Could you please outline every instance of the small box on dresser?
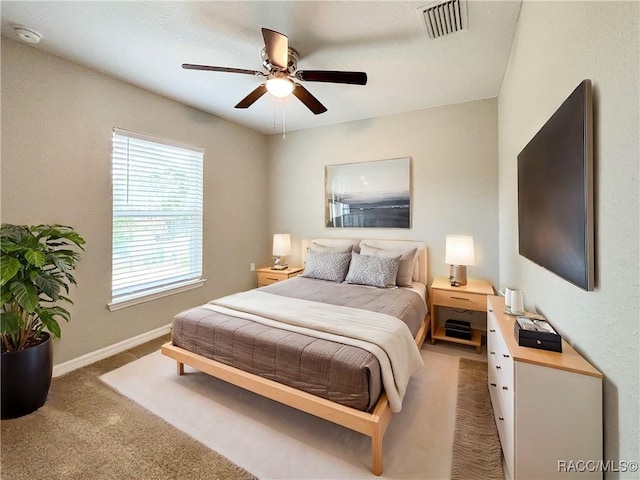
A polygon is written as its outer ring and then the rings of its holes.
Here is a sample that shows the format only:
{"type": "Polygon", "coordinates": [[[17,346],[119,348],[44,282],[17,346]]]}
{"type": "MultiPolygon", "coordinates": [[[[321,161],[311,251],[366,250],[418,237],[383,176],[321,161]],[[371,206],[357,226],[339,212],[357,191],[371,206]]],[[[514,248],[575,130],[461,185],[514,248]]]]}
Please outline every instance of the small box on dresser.
{"type": "Polygon", "coordinates": [[[504,298],[490,295],[487,299],[487,329],[488,385],[495,418],[507,469],[507,478],[524,479],[545,479],[602,478],[602,472],[596,469],[567,469],[566,465],[593,461],[596,466],[603,458],[602,403],[602,374],[577,353],[570,345],[563,341],[562,353],[518,346],[514,333],[514,318],[504,313],[504,298]]]}
{"type": "Polygon", "coordinates": [[[562,338],[546,321],[534,320],[523,317],[516,317],[514,324],[514,334],[518,345],[526,347],[535,348],[557,352],[562,352],[562,338]]]}

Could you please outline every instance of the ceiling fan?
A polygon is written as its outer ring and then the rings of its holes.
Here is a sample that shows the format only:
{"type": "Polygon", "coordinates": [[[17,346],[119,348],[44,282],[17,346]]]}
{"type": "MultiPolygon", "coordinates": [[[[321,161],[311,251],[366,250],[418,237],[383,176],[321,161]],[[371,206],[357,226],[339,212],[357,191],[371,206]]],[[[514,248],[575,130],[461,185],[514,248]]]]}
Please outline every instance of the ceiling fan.
{"type": "Polygon", "coordinates": [[[182,64],[183,69],[237,73],[265,77],[266,81],[257,87],[238,103],[234,108],[248,108],[268,91],[268,92],[277,97],[283,98],[292,93],[310,110],[317,115],[327,111],[326,107],[304,87],[297,81],[322,82],[361,85],[367,85],[367,74],[363,72],[319,70],[297,70],[299,55],[297,51],[289,46],[287,36],[273,30],[262,28],[262,33],[265,45],[261,52],[261,56],[266,73],[262,71],[235,68],[190,64],[182,64]]]}

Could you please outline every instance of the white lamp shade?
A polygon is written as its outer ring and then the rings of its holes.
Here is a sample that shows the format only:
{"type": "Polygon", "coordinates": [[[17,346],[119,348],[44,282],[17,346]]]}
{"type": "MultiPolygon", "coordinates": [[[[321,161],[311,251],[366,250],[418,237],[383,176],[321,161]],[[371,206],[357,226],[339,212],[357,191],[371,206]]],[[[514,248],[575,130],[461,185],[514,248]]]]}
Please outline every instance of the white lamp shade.
{"type": "Polygon", "coordinates": [[[286,77],[275,77],[267,80],[266,85],[267,90],[274,96],[280,98],[288,97],[287,96],[292,93],[294,87],[294,83],[286,77]]]}
{"type": "Polygon", "coordinates": [[[473,237],[469,236],[453,235],[446,235],[446,242],[445,263],[452,265],[474,265],[475,263],[473,237]]]}
{"type": "Polygon", "coordinates": [[[279,257],[291,255],[291,245],[290,234],[274,234],[273,239],[273,256],[279,257]]]}

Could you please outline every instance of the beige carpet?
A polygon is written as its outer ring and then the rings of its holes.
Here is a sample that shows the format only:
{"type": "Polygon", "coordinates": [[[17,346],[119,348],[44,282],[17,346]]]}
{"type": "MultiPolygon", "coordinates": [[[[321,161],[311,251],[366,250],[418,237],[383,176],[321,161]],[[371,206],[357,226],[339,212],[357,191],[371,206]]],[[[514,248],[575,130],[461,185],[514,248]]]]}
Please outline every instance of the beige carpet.
{"type": "Polygon", "coordinates": [[[120,395],[99,380],[100,375],[158,349],[166,339],[158,340],[54,379],[45,405],[30,415],[1,422],[1,462],[0,477],[5,480],[71,479],[75,480],[104,479],[125,480],[182,479],[233,480],[255,478],[250,474],[132,401],[120,395]]]}
{"type": "MultiPolygon", "coordinates": [[[[367,437],[242,390],[186,367],[186,375],[179,377],[175,374],[175,362],[156,352],[102,376],[104,381],[168,422],[262,479],[342,478],[347,479],[376,478],[370,472],[370,441],[367,437]]],[[[384,441],[384,478],[430,478],[443,479],[451,477],[459,357],[422,350],[425,367],[414,375],[405,398],[403,411],[393,417],[384,441]]],[[[480,365],[485,371],[484,390],[486,397],[486,363],[480,365]]],[[[487,461],[482,456],[474,461],[487,461]]],[[[497,478],[487,476],[474,478],[497,478]]]]}

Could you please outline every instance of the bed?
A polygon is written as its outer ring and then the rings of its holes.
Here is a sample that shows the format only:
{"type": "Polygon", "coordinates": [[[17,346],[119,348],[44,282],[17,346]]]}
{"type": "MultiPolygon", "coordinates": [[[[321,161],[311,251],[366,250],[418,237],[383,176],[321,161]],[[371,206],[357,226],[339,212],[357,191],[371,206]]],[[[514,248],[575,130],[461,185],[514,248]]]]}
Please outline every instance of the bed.
{"type": "Polygon", "coordinates": [[[410,375],[422,362],[419,351],[430,325],[426,304],[427,249],[423,242],[378,240],[317,239],[303,243],[304,273],[298,277],[254,290],[224,297],[180,313],[174,318],[171,342],[162,346],[162,353],[176,360],[178,376],[184,374],[184,364],[203,372],[271,399],[369,436],[372,443],[372,473],[382,475],[383,437],[394,411],[399,411],[410,375]],[[391,337],[395,348],[381,353],[379,335],[391,337]],[[345,277],[332,277],[347,262],[345,277]],[[362,278],[363,272],[375,271],[374,278],[368,273],[362,278]],[[386,332],[387,324],[393,324],[391,332],[386,332]],[[392,282],[404,286],[390,288],[392,282]],[[384,326],[384,332],[379,332],[378,325],[384,326]],[[393,281],[389,277],[394,266],[393,281]]]}

